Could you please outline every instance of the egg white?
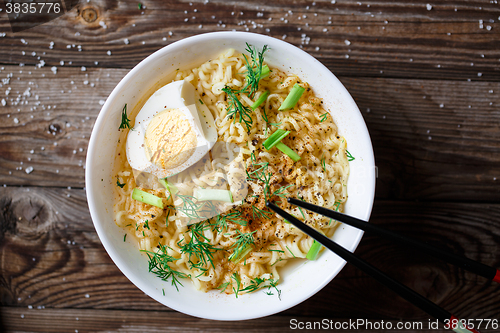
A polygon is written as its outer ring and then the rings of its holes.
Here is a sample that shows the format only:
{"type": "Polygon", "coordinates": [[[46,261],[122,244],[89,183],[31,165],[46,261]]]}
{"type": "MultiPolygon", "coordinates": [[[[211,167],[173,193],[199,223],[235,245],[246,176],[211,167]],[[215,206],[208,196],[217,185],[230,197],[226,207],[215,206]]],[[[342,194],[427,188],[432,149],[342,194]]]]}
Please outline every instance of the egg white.
{"type": "Polygon", "coordinates": [[[143,181],[139,186],[144,187],[154,188],[153,184],[148,185],[147,183],[156,178],[163,178],[171,176],[184,170],[198,161],[212,148],[217,139],[217,134],[213,117],[211,113],[208,109],[201,101],[192,84],[185,81],[175,81],[164,86],[155,92],[145,103],[135,118],[135,126],[128,133],[126,145],[126,153],[128,161],[134,172],[134,176],[143,173],[151,174],[155,177],[146,177],[147,181],[143,181]],[[146,151],[145,134],[149,124],[153,118],[159,113],[171,109],[176,109],[181,112],[190,125],[196,135],[197,143],[193,153],[187,160],[175,168],[167,169],[163,169],[151,162],[146,151]]]}

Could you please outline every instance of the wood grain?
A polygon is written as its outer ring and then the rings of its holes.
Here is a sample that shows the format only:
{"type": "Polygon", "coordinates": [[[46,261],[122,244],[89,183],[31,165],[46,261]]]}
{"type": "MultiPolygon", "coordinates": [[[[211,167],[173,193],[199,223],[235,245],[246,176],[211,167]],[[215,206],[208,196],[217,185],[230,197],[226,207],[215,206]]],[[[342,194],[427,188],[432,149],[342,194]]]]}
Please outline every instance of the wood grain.
{"type": "MultiPolygon", "coordinates": [[[[0,316],[5,317],[4,328],[7,332],[17,333],[26,332],[27,330],[51,333],[55,332],[53,323],[58,322],[56,330],[62,332],[75,332],[79,333],[96,331],[103,332],[147,332],[151,333],[170,332],[257,332],[289,332],[293,327],[297,327],[299,319],[295,316],[284,315],[272,316],[257,320],[230,322],[213,321],[193,318],[179,313],[168,313],[156,311],[102,311],[90,309],[66,309],[62,310],[46,309],[32,309],[8,307],[0,307],[0,316]]],[[[366,329],[361,331],[368,333],[405,333],[412,330],[395,328],[399,324],[422,325],[418,332],[427,333],[442,333],[450,331],[442,328],[434,329],[428,329],[428,320],[412,321],[384,320],[385,325],[391,324],[393,329],[366,329]]],[[[337,318],[333,319],[315,316],[303,321],[302,325],[317,323],[315,332],[331,327],[337,332],[352,332],[354,329],[335,329],[335,325],[348,324],[354,320],[347,318],[337,318]]],[[[496,332],[491,329],[484,329],[480,332],[496,332]]],[[[367,320],[374,325],[376,321],[367,320]]]]}
{"type": "Polygon", "coordinates": [[[306,1],[248,1],[200,0],[187,2],[179,1],[143,1],[147,9],[139,10],[136,2],[95,0],[91,3],[83,2],[67,14],[38,28],[12,34],[4,13],[0,29],[8,34],[0,40],[0,63],[9,64],[23,63],[33,65],[42,60],[50,66],[59,64],[60,60],[71,61],[74,66],[131,68],[154,51],[177,40],[200,33],[214,31],[247,31],[270,35],[298,46],[315,56],[335,73],[350,76],[362,76],[500,81],[499,59],[500,51],[497,46],[500,39],[498,21],[500,10],[498,5],[488,0],[462,1],[434,1],[431,10],[427,9],[428,1],[338,1],[333,5],[330,0],[306,1]],[[53,49],[48,47],[54,41],[53,49]]]}
{"type": "MultiPolygon", "coordinates": [[[[7,187],[0,193],[1,221],[1,302],[5,306],[44,308],[140,309],[163,311],[169,310],[143,294],[125,278],[108,257],[95,234],[86,206],[84,191],[33,187],[25,188],[7,187]]],[[[388,201],[377,201],[371,222],[432,243],[492,266],[500,266],[500,204],[411,203],[388,201]]],[[[499,285],[405,248],[399,247],[389,242],[366,235],[356,251],[360,256],[439,304],[465,318],[494,318],[500,310],[498,299],[499,285]],[[467,300],[462,295],[471,295],[467,300]]],[[[285,312],[289,316],[322,316],[340,318],[352,318],[423,319],[428,316],[381,286],[373,280],[348,265],[331,283],[309,300],[285,312]],[[378,304],[377,309],[370,306],[374,303],[378,304]]]]}
{"type": "MultiPolygon", "coordinates": [[[[373,141],[378,169],[377,198],[392,199],[430,199],[492,202],[500,200],[500,186],[495,186],[500,180],[500,145],[499,126],[500,84],[495,82],[470,82],[435,80],[412,80],[377,78],[358,78],[340,77],[362,111],[373,141]]],[[[11,89],[4,107],[0,107],[0,178],[0,184],[72,187],[83,188],[86,149],[93,125],[103,101],[128,70],[104,69],[88,69],[60,67],[55,75],[47,67],[29,69],[7,66],[0,74],[13,75],[1,91],[11,89]],[[27,167],[33,167],[33,173],[26,174],[27,167]],[[30,96],[23,94],[28,88],[30,96]]]]}
{"type": "MultiPolygon", "coordinates": [[[[378,171],[376,198],[371,222],[500,268],[500,82],[500,7],[496,0],[419,0],[379,1],[329,0],[303,1],[145,0],[141,11],[133,1],[82,0],[71,12],[39,27],[12,34],[4,7],[0,17],[0,332],[194,332],[279,332],[290,331],[290,320],[343,322],[358,319],[428,323],[428,316],[348,264],[330,284],[308,300],[275,316],[242,322],[221,322],[192,318],[162,306],[131,284],[110,259],[98,239],[88,211],[84,188],[84,165],[89,136],[103,102],[125,73],[151,53],[182,38],[213,31],[248,31],[272,36],[296,45],[320,60],[341,80],[356,101],[367,124],[373,143],[378,171]]],[[[355,253],[461,318],[500,318],[500,286],[427,256],[366,234],[355,253]]],[[[362,332],[404,332],[400,330],[366,329],[362,332]]],[[[442,329],[431,331],[424,324],[422,332],[446,332],[442,329]]],[[[481,332],[494,332],[498,330],[481,327],[481,332]]]]}

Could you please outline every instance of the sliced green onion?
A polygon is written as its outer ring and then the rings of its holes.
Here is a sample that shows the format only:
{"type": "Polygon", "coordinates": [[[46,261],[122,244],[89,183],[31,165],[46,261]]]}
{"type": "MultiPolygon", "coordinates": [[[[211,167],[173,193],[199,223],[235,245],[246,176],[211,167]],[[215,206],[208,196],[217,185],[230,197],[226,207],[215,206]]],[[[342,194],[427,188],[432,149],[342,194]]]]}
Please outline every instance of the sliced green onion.
{"type": "Polygon", "coordinates": [[[257,100],[251,105],[252,110],[254,110],[258,107],[266,100],[270,93],[267,89],[265,92],[261,94],[257,100]]]}
{"type": "Polygon", "coordinates": [[[164,208],[164,206],[161,198],[147,192],[141,190],[137,188],[134,188],[132,195],[132,199],[151,205],[158,207],[162,209],[164,208]]]}
{"type": "Polygon", "coordinates": [[[229,258],[229,260],[236,264],[242,260],[251,252],[253,248],[252,245],[248,244],[243,250],[239,251],[238,255],[236,256],[235,257],[236,252],[233,252],[229,258]]]}
{"type": "Polygon", "coordinates": [[[321,250],[322,246],[320,243],[315,240],[314,241],[311,247],[306,255],[306,258],[309,260],[316,260],[320,250],[321,250]]]}
{"type": "Polygon", "coordinates": [[[170,193],[172,195],[174,195],[179,192],[178,188],[174,185],[173,184],[169,184],[167,178],[159,178],[158,180],[160,184],[166,188],[170,193]]]}
{"type": "Polygon", "coordinates": [[[193,192],[193,196],[199,201],[207,201],[211,200],[216,201],[233,202],[233,199],[231,191],[227,190],[215,189],[206,189],[196,188],[193,192]]]}
{"type": "Polygon", "coordinates": [[[269,138],[265,140],[263,144],[266,149],[268,150],[275,146],[278,143],[285,137],[290,133],[290,131],[286,131],[281,129],[277,129],[269,138]]]}
{"type": "Polygon", "coordinates": [[[296,162],[302,158],[297,154],[297,153],[287,146],[281,142],[278,142],[275,146],[294,161],[295,162],[296,162]]]}
{"type": "Polygon", "coordinates": [[[304,92],[305,90],[306,89],[296,83],[292,88],[290,92],[285,99],[279,108],[280,111],[290,109],[294,107],[297,103],[304,92]]]}
{"type": "Polygon", "coordinates": [[[267,65],[263,65],[262,68],[260,78],[261,79],[266,77],[269,76],[270,72],[270,70],[268,66],[267,65]]]}

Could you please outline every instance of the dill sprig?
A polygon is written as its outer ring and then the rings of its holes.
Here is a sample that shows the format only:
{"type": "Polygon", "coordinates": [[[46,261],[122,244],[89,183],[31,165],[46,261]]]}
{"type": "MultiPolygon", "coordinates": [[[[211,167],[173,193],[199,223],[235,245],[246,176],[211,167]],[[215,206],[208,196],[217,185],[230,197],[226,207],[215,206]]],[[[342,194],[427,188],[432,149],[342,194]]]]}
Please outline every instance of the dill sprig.
{"type": "Polygon", "coordinates": [[[252,232],[247,233],[243,233],[239,230],[237,230],[238,235],[233,238],[237,241],[233,244],[232,248],[234,249],[232,254],[229,258],[238,258],[242,252],[248,249],[246,248],[255,244],[253,235],[256,231],[256,230],[252,232]]]}
{"type": "Polygon", "coordinates": [[[208,238],[204,234],[204,230],[209,226],[204,222],[191,225],[189,229],[189,241],[185,243],[185,239],[179,241],[177,244],[180,248],[182,253],[188,254],[191,268],[197,268],[205,271],[206,267],[210,265],[215,268],[213,261],[213,253],[219,250],[213,246],[208,238]],[[191,260],[193,256],[195,260],[191,260]]]}
{"type": "Polygon", "coordinates": [[[220,289],[222,294],[222,292],[224,292],[231,283],[229,282],[225,282],[227,283],[222,284],[215,289],[220,289]]]}
{"type": "Polygon", "coordinates": [[[227,222],[235,223],[244,226],[246,226],[248,222],[242,218],[242,214],[241,211],[236,210],[224,215],[221,214],[216,216],[216,220],[215,223],[211,224],[213,230],[217,230],[218,232],[222,232],[223,230],[227,230],[228,226],[227,222]]]}
{"type": "Polygon", "coordinates": [[[251,107],[243,105],[243,103],[239,101],[238,96],[239,94],[243,93],[247,94],[251,99],[258,89],[259,82],[262,77],[264,54],[268,48],[266,44],[263,48],[262,51],[258,52],[255,47],[246,43],[247,47],[246,51],[250,54],[251,64],[247,56],[243,54],[247,69],[246,74],[246,84],[242,89],[238,90],[233,89],[227,85],[221,90],[227,94],[228,104],[227,118],[233,119],[233,123],[237,120],[244,123],[247,129],[247,133],[249,131],[253,122],[251,115],[252,111],[251,107]]]}
{"type": "Polygon", "coordinates": [[[240,123],[243,122],[248,130],[249,132],[253,121],[251,116],[252,110],[250,107],[243,105],[238,99],[237,95],[241,91],[234,90],[228,86],[224,86],[221,90],[227,94],[228,100],[228,108],[227,117],[233,120],[233,124],[237,117],[240,123]]]}
{"type": "Polygon", "coordinates": [[[352,161],[355,160],[355,159],[347,149],[346,151],[346,155],[348,159],[348,161],[352,161]]]}
{"type": "Polygon", "coordinates": [[[257,206],[252,206],[252,212],[253,218],[254,220],[259,219],[267,219],[271,217],[272,215],[272,213],[271,212],[267,210],[263,210],[256,207],[257,206]]]}
{"type": "Polygon", "coordinates": [[[230,277],[235,280],[236,284],[236,289],[233,285],[233,290],[235,294],[236,298],[238,298],[238,293],[240,292],[241,284],[241,280],[238,274],[239,273],[232,273],[234,274],[230,277]]]}
{"type": "Polygon", "coordinates": [[[177,197],[182,200],[182,204],[174,208],[178,211],[182,213],[189,219],[189,224],[200,221],[205,220],[211,217],[216,216],[220,213],[216,206],[210,201],[197,201],[195,197],[188,195],[177,194],[177,197]]]}
{"type": "Polygon", "coordinates": [[[328,112],[325,113],[320,116],[320,122],[323,122],[327,120],[328,112]]]}
{"type": "MultiPolygon", "coordinates": [[[[261,185],[263,189],[262,195],[263,195],[266,202],[270,200],[272,197],[277,196],[283,198],[287,197],[286,196],[285,190],[294,185],[282,186],[272,192],[270,182],[272,177],[272,173],[268,170],[269,166],[269,162],[264,162],[258,163],[254,152],[252,152],[251,157],[251,161],[252,163],[249,169],[246,170],[247,180],[255,182],[259,185],[261,185]]],[[[272,212],[268,210],[264,209],[260,209],[255,206],[252,206],[252,210],[253,218],[255,219],[259,218],[264,219],[270,218],[272,216],[272,212]]]]}
{"type": "Polygon", "coordinates": [[[258,52],[256,48],[250,44],[246,43],[247,47],[245,51],[249,52],[252,63],[251,65],[246,55],[243,55],[246,63],[247,70],[246,75],[246,79],[247,83],[243,89],[241,89],[241,92],[246,92],[251,99],[258,89],[258,85],[262,75],[262,71],[264,58],[264,53],[268,50],[268,46],[264,44],[262,51],[258,52]]]}
{"type": "Polygon", "coordinates": [[[119,127],[119,130],[122,129],[130,128],[130,119],[128,119],[127,114],[127,104],[125,104],[122,110],[121,119],[121,123],[119,127]]]}
{"type": "Polygon", "coordinates": [[[117,179],[116,184],[118,187],[122,188],[127,184],[125,183],[120,183],[120,180],[118,176],[117,175],[117,179]]]}
{"type": "Polygon", "coordinates": [[[245,291],[248,293],[250,293],[259,289],[263,287],[260,285],[266,281],[266,279],[263,279],[258,277],[256,278],[251,280],[249,285],[240,291],[245,291]]]}
{"type": "MultiPolygon", "coordinates": [[[[271,287],[275,289],[278,295],[278,297],[281,301],[281,290],[277,289],[277,284],[278,280],[269,279],[261,278],[257,277],[251,280],[249,285],[242,289],[243,284],[241,283],[241,279],[237,273],[232,273],[234,274],[230,277],[236,282],[236,286],[233,286],[233,290],[235,294],[236,298],[238,298],[238,295],[244,292],[246,293],[250,293],[263,288],[268,288],[266,294],[269,295],[273,295],[275,294],[271,291],[271,287]]],[[[220,287],[224,286],[224,290],[230,282],[227,282],[224,284],[220,287]]]]}
{"type": "Polygon", "coordinates": [[[281,289],[280,291],[277,287],[277,280],[270,280],[270,284],[267,292],[264,292],[268,295],[275,295],[271,292],[271,288],[274,288],[276,290],[278,298],[281,302],[281,289]]]}
{"type": "Polygon", "coordinates": [[[186,278],[190,276],[186,274],[175,270],[168,264],[180,259],[168,255],[167,247],[164,245],[159,245],[159,253],[145,250],[140,250],[147,254],[149,258],[149,272],[153,272],[157,276],[163,280],[167,282],[169,278],[172,278],[171,284],[176,287],[179,291],[178,284],[183,286],[179,279],[180,278],[186,278]]]}

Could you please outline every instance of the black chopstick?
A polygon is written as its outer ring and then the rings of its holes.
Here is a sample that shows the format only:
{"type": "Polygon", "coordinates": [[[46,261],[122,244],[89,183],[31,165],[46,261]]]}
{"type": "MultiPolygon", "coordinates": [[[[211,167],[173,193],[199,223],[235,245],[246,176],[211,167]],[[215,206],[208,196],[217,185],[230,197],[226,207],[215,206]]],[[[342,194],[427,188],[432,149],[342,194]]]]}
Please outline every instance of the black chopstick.
{"type": "Polygon", "coordinates": [[[348,215],[293,198],[288,198],[288,202],[292,204],[352,226],[365,231],[370,232],[379,236],[384,237],[414,248],[447,262],[457,266],[493,281],[500,283],[500,270],[486,265],[468,258],[456,255],[452,253],[430,245],[399,234],[348,215]]]}
{"type": "MultiPolygon", "coordinates": [[[[406,286],[395,280],[358,257],[346,249],[334,242],[325,236],[272,203],[268,202],[265,204],[276,213],[291,223],[299,229],[313,238],[322,245],[341,257],[341,258],[352,264],[392,290],[405,299],[445,324],[449,326],[453,322],[463,326],[462,322],[456,317],[426,298],[422,296],[406,286]]],[[[462,328],[474,333],[479,333],[477,330],[466,327],[462,328]]]]}

